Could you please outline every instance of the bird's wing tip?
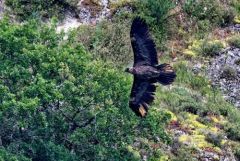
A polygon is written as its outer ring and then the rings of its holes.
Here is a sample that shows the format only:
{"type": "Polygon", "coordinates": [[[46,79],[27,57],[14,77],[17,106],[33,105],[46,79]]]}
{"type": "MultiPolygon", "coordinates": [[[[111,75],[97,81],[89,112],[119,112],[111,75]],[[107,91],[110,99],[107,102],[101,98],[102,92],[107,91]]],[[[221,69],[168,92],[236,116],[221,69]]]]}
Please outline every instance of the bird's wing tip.
{"type": "Polygon", "coordinates": [[[146,21],[142,18],[138,16],[134,18],[132,24],[133,27],[146,26],[147,27],[146,21]]]}

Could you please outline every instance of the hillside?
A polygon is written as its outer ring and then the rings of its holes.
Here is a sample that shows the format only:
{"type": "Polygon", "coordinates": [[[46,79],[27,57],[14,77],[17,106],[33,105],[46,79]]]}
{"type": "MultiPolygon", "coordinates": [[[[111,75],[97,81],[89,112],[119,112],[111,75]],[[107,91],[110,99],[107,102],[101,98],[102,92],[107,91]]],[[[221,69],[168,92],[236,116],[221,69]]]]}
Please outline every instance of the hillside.
{"type": "Polygon", "coordinates": [[[0,152],[0,161],[44,161],[117,160],[172,161],[216,161],[240,161],[240,155],[240,0],[234,0],[127,0],[35,0],[31,1],[19,0],[2,0],[0,4],[0,152]],[[156,43],[159,62],[172,64],[178,76],[171,86],[158,85],[154,103],[150,107],[147,117],[143,118],[136,117],[128,105],[133,79],[131,75],[124,72],[125,68],[133,65],[133,54],[129,34],[132,21],[136,16],[140,16],[149,26],[152,36],[156,43]]]}

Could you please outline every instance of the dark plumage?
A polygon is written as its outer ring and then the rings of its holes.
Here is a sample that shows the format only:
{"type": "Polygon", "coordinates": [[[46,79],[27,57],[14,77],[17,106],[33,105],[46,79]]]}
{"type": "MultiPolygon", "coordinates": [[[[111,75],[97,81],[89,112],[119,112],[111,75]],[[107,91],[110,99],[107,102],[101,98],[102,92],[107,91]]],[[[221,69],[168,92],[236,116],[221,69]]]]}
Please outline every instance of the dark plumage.
{"type": "Polygon", "coordinates": [[[156,89],[156,87],[154,83],[158,82],[164,85],[168,85],[172,83],[175,79],[176,75],[172,68],[169,64],[164,64],[158,65],[157,51],[156,51],[154,42],[151,38],[149,32],[147,24],[140,18],[135,18],[132,23],[130,35],[131,39],[131,42],[134,54],[134,64],[132,68],[127,68],[126,71],[134,75],[134,80],[131,92],[129,104],[130,108],[139,116],[143,117],[146,116],[149,106],[153,102],[156,89]]]}

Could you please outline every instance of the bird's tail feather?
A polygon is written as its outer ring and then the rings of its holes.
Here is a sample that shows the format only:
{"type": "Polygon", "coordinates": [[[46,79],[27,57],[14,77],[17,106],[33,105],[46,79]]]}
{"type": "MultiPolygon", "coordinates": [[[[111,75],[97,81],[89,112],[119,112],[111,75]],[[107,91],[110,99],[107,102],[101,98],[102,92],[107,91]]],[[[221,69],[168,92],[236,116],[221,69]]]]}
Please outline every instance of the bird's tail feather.
{"type": "Polygon", "coordinates": [[[170,72],[172,73],[163,73],[159,76],[157,80],[159,80],[157,81],[163,85],[168,85],[173,83],[175,79],[176,75],[175,72],[170,72]]]}
{"type": "Polygon", "coordinates": [[[160,72],[161,73],[159,77],[158,76],[157,81],[163,85],[168,85],[174,82],[175,78],[176,78],[176,74],[172,67],[168,64],[163,64],[159,65],[156,67],[160,72]]]}

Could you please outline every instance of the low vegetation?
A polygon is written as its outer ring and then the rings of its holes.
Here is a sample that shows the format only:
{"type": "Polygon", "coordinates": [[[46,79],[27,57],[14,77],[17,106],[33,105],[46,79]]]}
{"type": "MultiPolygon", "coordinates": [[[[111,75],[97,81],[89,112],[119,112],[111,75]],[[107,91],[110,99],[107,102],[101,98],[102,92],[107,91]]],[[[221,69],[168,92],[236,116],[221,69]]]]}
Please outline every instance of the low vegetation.
{"type": "Polygon", "coordinates": [[[104,21],[98,24],[97,26],[90,28],[87,26],[80,27],[76,32],[77,32],[77,42],[78,40],[80,44],[81,42],[93,56],[96,59],[100,59],[104,61],[113,62],[117,67],[122,68],[124,64],[125,65],[129,64],[133,58],[130,40],[129,37],[130,27],[129,29],[130,24],[129,20],[123,22],[122,24],[119,18],[115,18],[112,22],[108,22],[104,21]]]}
{"type": "Polygon", "coordinates": [[[234,36],[233,36],[228,39],[228,42],[231,46],[235,47],[240,48],[240,36],[238,35],[234,36]]]}
{"type": "Polygon", "coordinates": [[[237,71],[233,68],[229,66],[225,66],[222,72],[221,77],[227,79],[235,79],[237,76],[237,71]]]}
{"type": "Polygon", "coordinates": [[[140,0],[135,3],[136,10],[136,14],[139,16],[140,16],[146,20],[146,21],[151,27],[154,34],[156,43],[158,47],[163,47],[163,41],[166,40],[167,26],[169,11],[175,7],[175,6],[173,1],[157,0],[150,0],[146,1],[144,0],[140,0]]]}
{"type": "MultiPolygon", "coordinates": [[[[215,154],[215,160],[229,151],[235,155],[236,161],[240,156],[240,111],[229,103],[225,101],[220,90],[207,79],[205,74],[206,64],[203,63],[216,56],[228,45],[240,48],[240,39],[238,34],[219,40],[210,33],[215,29],[236,23],[240,13],[239,0],[222,1],[216,0],[200,0],[168,1],[164,0],[134,1],[125,0],[117,2],[111,1],[109,5],[114,11],[111,21],[101,21],[96,26],[85,25],[66,33],[56,33],[56,22],[47,25],[40,21],[55,17],[62,19],[66,10],[72,10],[76,4],[76,0],[50,1],[41,1],[5,0],[11,14],[23,23],[14,23],[8,18],[0,19],[0,119],[1,123],[0,128],[0,160],[20,161],[41,160],[53,161],[100,160],[169,160],[179,161],[202,159],[204,152],[211,152],[215,154]],[[142,17],[149,25],[153,36],[156,42],[159,53],[168,53],[159,55],[161,62],[172,63],[177,73],[177,78],[174,84],[169,87],[160,86],[156,93],[156,100],[145,119],[139,119],[131,112],[128,106],[128,101],[131,88],[132,78],[123,72],[125,67],[131,65],[133,57],[129,36],[131,21],[136,16],[142,17]],[[193,71],[194,63],[202,63],[201,69],[198,73],[193,71]],[[117,10],[123,6],[129,6],[133,12],[126,12],[117,10]]],[[[236,75],[235,70],[225,66],[222,76],[233,79],[236,75]]]]}
{"type": "Polygon", "coordinates": [[[221,5],[222,2],[217,0],[216,1],[208,0],[202,0],[198,1],[192,0],[186,0],[184,3],[183,8],[186,13],[190,16],[191,16],[195,19],[200,22],[204,20],[208,20],[211,24],[212,25],[222,25],[227,24],[233,20],[235,16],[235,10],[229,5],[221,5]]]}
{"type": "Polygon", "coordinates": [[[0,84],[0,107],[1,111],[0,120],[5,123],[1,125],[1,141],[3,148],[2,154],[15,154],[19,159],[24,157],[35,160],[91,160],[95,159],[104,160],[110,160],[114,158],[132,157],[135,155],[132,150],[128,149],[134,138],[143,138],[154,139],[156,136],[166,143],[170,140],[163,128],[168,121],[169,115],[163,112],[156,113],[153,111],[149,114],[148,119],[142,121],[133,116],[133,114],[128,107],[128,99],[131,83],[129,77],[106,62],[99,60],[93,60],[91,55],[84,50],[83,46],[76,43],[74,33],[69,35],[69,39],[64,40],[62,34],[56,34],[54,26],[48,27],[35,21],[31,21],[21,25],[13,25],[7,20],[0,21],[0,45],[0,58],[1,66],[0,71],[1,75],[0,84]]]}
{"type": "Polygon", "coordinates": [[[30,2],[23,0],[5,0],[5,4],[9,7],[11,8],[11,14],[15,14],[19,20],[24,20],[36,18],[39,19],[46,19],[54,17],[63,18],[65,11],[68,10],[74,11],[75,9],[76,4],[75,2],[77,1],[67,0],[40,0],[42,1],[37,0],[33,0],[30,2]]]}

